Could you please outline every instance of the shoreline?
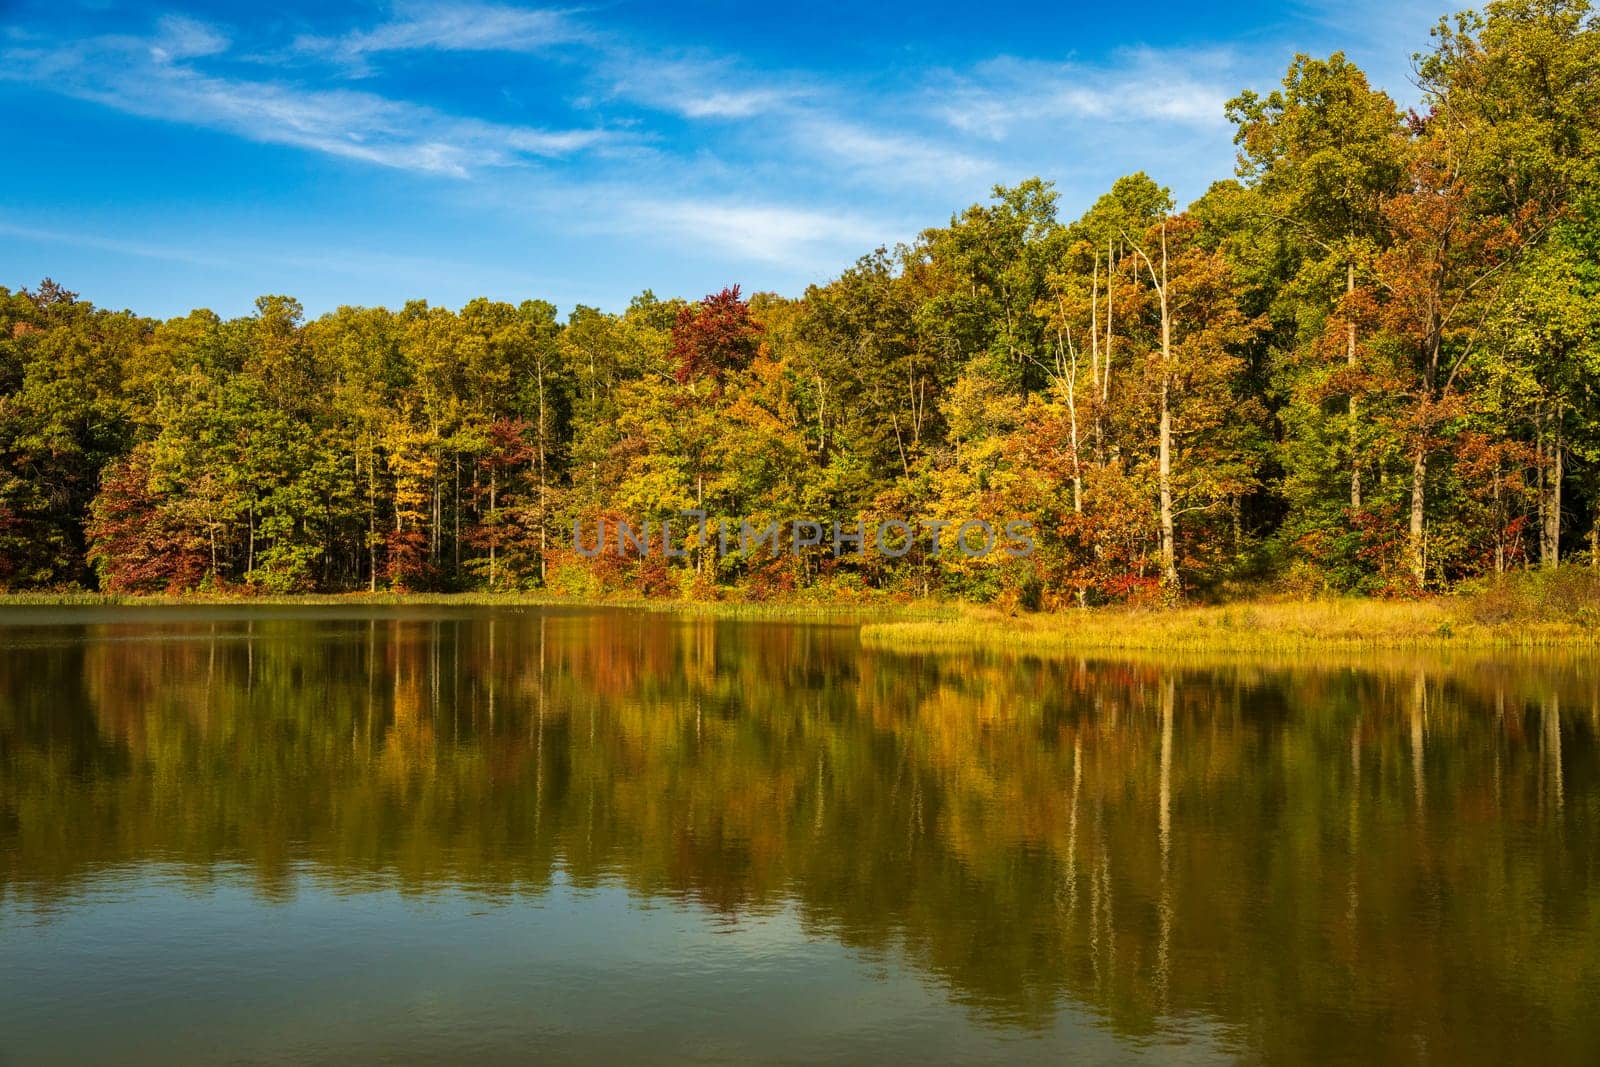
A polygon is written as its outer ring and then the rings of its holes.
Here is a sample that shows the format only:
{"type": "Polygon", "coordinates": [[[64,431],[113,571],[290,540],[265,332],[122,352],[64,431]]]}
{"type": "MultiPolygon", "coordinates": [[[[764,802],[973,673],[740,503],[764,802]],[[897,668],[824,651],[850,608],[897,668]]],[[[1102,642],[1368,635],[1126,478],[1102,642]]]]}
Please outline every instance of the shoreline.
{"type": "Polygon", "coordinates": [[[860,626],[863,647],[904,652],[982,650],[1049,656],[1102,652],[1214,652],[1263,653],[1319,649],[1349,651],[1396,650],[1582,648],[1600,649],[1600,627],[1538,606],[1519,611],[1500,606],[1498,617],[1485,619],[1482,598],[1446,597],[1407,601],[1344,598],[1242,601],[1161,609],[1100,608],[1016,614],[962,602],[866,600],[702,601],[636,598],[574,598],[528,593],[364,593],[245,596],[230,595],[121,595],[90,593],[0,593],[0,608],[191,607],[534,607],[637,610],[671,615],[760,620],[846,619],[860,626]]]}
{"type": "Polygon", "coordinates": [[[895,620],[863,625],[861,638],[865,647],[894,651],[939,651],[981,649],[1039,656],[1065,656],[1099,652],[1276,654],[1309,652],[1444,651],[1452,650],[1501,651],[1548,649],[1600,650],[1600,627],[1530,613],[1487,622],[1472,618],[1472,601],[1441,598],[1406,602],[1356,600],[1247,601],[1146,612],[1118,610],[1013,617],[987,620],[973,612],[959,620],[895,620]]]}
{"type": "Polygon", "coordinates": [[[841,601],[806,600],[762,601],[702,601],[636,597],[572,597],[535,593],[363,593],[267,594],[256,596],[203,594],[126,594],[25,592],[0,594],[0,609],[24,607],[64,608],[131,607],[540,607],[587,609],[598,608],[734,618],[819,618],[849,616],[890,621],[907,621],[957,617],[964,607],[953,602],[920,601],[904,604],[887,600],[841,601]]]}

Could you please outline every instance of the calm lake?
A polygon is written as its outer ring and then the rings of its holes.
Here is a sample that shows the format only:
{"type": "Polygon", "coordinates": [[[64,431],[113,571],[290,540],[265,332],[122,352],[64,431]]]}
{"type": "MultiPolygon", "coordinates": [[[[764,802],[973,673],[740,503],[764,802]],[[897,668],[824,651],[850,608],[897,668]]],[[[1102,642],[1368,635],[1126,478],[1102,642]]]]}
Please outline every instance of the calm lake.
{"type": "Polygon", "coordinates": [[[0,608],[0,1062],[316,1062],[338,1060],[998,1060],[1595,1062],[1600,1036],[1600,665],[1587,656],[1065,660],[866,651],[853,625],[747,622],[595,608],[0,608]]]}

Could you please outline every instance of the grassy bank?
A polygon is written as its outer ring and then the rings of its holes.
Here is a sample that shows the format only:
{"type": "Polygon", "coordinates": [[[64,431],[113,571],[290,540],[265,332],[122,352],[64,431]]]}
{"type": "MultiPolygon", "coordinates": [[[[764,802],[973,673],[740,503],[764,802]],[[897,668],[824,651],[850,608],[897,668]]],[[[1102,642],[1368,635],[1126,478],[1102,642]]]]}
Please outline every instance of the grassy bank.
{"type": "Polygon", "coordinates": [[[121,596],[73,592],[0,595],[0,606],[269,605],[505,607],[610,607],[687,615],[759,619],[834,619],[860,624],[863,644],[888,651],[986,649],[1046,655],[1100,651],[1264,653],[1309,650],[1590,647],[1600,650],[1600,573],[1575,569],[1549,574],[1524,574],[1452,596],[1402,602],[1356,598],[1253,600],[1167,610],[1108,608],[1050,614],[1005,613],[987,608],[930,601],[907,603],[881,598],[841,601],[805,598],[768,602],[723,601],[703,602],[639,598],[577,599],[522,593],[400,594],[395,593],[282,596],[121,596]]]}
{"type": "Polygon", "coordinates": [[[1501,613],[1476,596],[1403,602],[1351,599],[1276,602],[1263,601],[1146,612],[1106,610],[1014,617],[968,609],[960,618],[888,620],[863,626],[862,644],[888,650],[944,650],[975,648],[1046,655],[1106,651],[1181,652],[1277,652],[1384,649],[1592,647],[1600,651],[1600,624],[1581,613],[1562,618],[1543,611],[1501,613]]]}

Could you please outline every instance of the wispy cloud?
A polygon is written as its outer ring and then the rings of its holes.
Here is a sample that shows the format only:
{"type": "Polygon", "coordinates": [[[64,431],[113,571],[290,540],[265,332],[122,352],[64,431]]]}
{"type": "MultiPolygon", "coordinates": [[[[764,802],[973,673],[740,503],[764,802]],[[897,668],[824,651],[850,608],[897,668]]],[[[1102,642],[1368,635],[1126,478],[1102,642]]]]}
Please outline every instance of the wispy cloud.
{"type": "Polygon", "coordinates": [[[302,54],[321,56],[343,63],[359,74],[368,72],[367,57],[385,53],[429,50],[452,52],[533,52],[564,44],[592,39],[593,33],[573,18],[574,11],[559,9],[530,9],[479,3],[398,4],[394,18],[368,29],[356,30],[340,36],[301,35],[294,40],[293,50],[302,54]]]}
{"type": "Polygon", "coordinates": [[[628,206],[622,223],[632,229],[650,230],[677,241],[749,260],[822,269],[837,265],[842,252],[869,248],[899,235],[891,225],[856,214],[802,209],[782,205],[697,199],[643,200],[628,206]]]}
{"type": "Polygon", "coordinates": [[[994,163],[941,139],[889,132],[863,124],[817,113],[796,117],[791,134],[797,145],[845,169],[849,176],[898,186],[966,180],[996,170],[994,163]]]}
{"type": "Polygon", "coordinates": [[[166,18],[152,37],[99,37],[58,47],[16,47],[0,52],[0,78],[23,81],[132,114],[224,131],[257,142],[288,145],[392,168],[462,177],[484,168],[513,165],[534,158],[557,158],[618,140],[618,134],[600,129],[546,130],[447,114],[423,105],[347,89],[308,89],[289,83],[206,74],[189,60],[220,55],[228,47],[228,38],[218,30],[190,19],[166,18]]]}
{"type": "Polygon", "coordinates": [[[238,265],[235,261],[209,253],[168,245],[125,240],[106,236],[99,233],[78,233],[18,224],[0,218],[0,233],[24,240],[50,244],[62,244],[86,248],[115,255],[174,262],[210,268],[229,268],[238,265]]]}
{"type": "Polygon", "coordinates": [[[1135,123],[1153,121],[1187,126],[1210,127],[1225,125],[1224,103],[1235,93],[1238,75],[1231,55],[1220,51],[1177,52],[1140,49],[1122,53],[1108,63],[1053,62],[1004,57],[983,64],[968,74],[951,77],[935,113],[953,129],[1002,141],[1020,128],[1055,122],[1135,123]]]}
{"type": "Polygon", "coordinates": [[[158,20],[156,36],[150,45],[151,58],[159,62],[175,61],[219,54],[226,51],[231,43],[229,38],[214,26],[180,15],[167,15],[158,20]]]}
{"type": "Polygon", "coordinates": [[[613,47],[604,65],[604,77],[608,83],[608,95],[628,99],[652,109],[692,119],[750,119],[796,106],[815,93],[814,87],[789,83],[769,72],[759,79],[741,70],[730,60],[639,55],[629,49],[613,47]]]}
{"type": "MultiPolygon", "coordinates": [[[[652,59],[628,54],[608,64],[609,94],[658,111],[693,120],[717,120],[736,128],[747,128],[768,159],[781,154],[811,173],[826,173],[850,183],[869,182],[893,187],[966,178],[992,170],[992,163],[944,139],[893,127],[868,117],[866,102],[846,87],[802,74],[766,73],[759,78],[740,69],[733,61],[684,58],[652,59]]],[[[908,109],[894,104],[891,109],[904,116],[908,109]]]]}
{"type": "Polygon", "coordinates": [[[0,39],[0,77],[123,112],[428,176],[477,177],[468,195],[442,194],[467,217],[494,218],[496,228],[537,236],[598,231],[658,249],[701,249],[737,261],[824,272],[986,193],[993,184],[1040,174],[1062,181],[1063,210],[1088,201],[1120,172],[1146,166],[1174,185],[1227,173],[1231,157],[1222,105],[1247,80],[1228,51],[1131,49],[1091,60],[1002,56],[956,69],[783,69],[657,36],[629,36],[605,9],[525,8],[476,0],[439,0],[393,6],[361,26],[319,20],[301,36],[268,29],[245,34],[176,14],[159,19],[149,34],[81,37],[8,31],[0,39]],[[502,53],[492,65],[475,53],[502,53]]]}
{"type": "MultiPolygon", "coordinates": [[[[334,250],[287,250],[298,240],[294,237],[276,246],[252,236],[248,244],[240,242],[219,246],[213,234],[193,235],[190,244],[114,236],[100,230],[92,232],[25,225],[0,217],[0,234],[39,244],[77,247],[111,255],[201,268],[211,271],[230,272],[266,268],[284,274],[287,284],[310,272],[366,279],[398,279],[420,284],[444,271],[467,276],[474,268],[473,262],[434,255],[410,255],[375,249],[344,247],[334,250]]],[[[522,275],[531,283],[545,281],[531,274],[522,275]]]]}

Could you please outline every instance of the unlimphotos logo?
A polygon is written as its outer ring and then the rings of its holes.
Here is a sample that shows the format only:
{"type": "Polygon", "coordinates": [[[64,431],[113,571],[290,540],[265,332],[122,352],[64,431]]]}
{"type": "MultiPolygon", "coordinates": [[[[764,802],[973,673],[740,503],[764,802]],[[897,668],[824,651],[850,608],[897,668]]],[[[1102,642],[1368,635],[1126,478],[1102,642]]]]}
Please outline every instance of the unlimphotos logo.
{"type": "Polygon", "coordinates": [[[982,518],[959,521],[947,519],[887,520],[876,523],[871,531],[863,520],[851,525],[805,519],[770,521],[758,528],[747,519],[740,519],[735,536],[732,520],[719,521],[708,540],[708,513],[694,509],[677,512],[678,517],[692,521],[693,542],[686,531],[676,546],[671,522],[643,520],[636,529],[627,520],[596,520],[594,533],[586,545],[582,519],[573,520],[573,550],[588,559],[601,556],[611,544],[617,554],[684,558],[690,554],[689,544],[714,545],[719,559],[735,552],[745,556],[764,547],[768,555],[800,555],[804,549],[829,547],[835,556],[866,554],[869,545],[886,558],[902,558],[919,545],[935,556],[951,544],[966,558],[981,558],[997,551],[1008,558],[1028,557],[1034,551],[1033,524],[1025,519],[1004,522],[998,535],[995,526],[982,518]]]}

